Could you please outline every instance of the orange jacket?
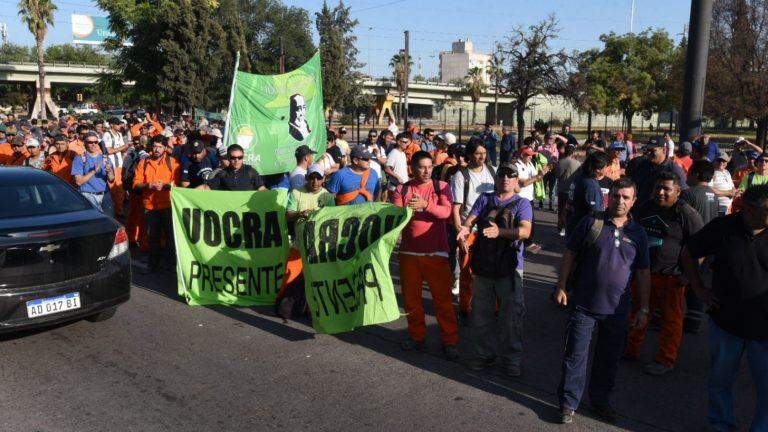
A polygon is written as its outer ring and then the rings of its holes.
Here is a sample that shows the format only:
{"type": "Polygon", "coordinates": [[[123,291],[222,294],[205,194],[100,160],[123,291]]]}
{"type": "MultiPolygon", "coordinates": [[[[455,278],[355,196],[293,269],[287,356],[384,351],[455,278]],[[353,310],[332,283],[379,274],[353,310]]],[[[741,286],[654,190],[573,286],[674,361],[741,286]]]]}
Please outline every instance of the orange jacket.
{"type": "Polygon", "coordinates": [[[85,146],[82,140],[78,139],[72,141],[70,141],[68,145],[68,150],[78,155],[82,155],[86,152],[85,146]]]}
{"type": "Polygon", "coordinates": [[[77,154],[71,151],[67,151],[63,156],[57,152],[50,155],[46,159],[43,164],[42,169],[52,173],[69,183],[74,185],[74,178],[71,174],[71,170],[73,161],[77,154]]]}
{"type": "MultiPolygon", "coordinates": [[[[133,187],[135,188],[142,183],[149,183],[159,181],[167,184],[178,185],[181,173],[180,165],[170,156],[165,154],[159,158],[148,157],[138,162],[136,166],[133,187]]],[[[170,208],[171,204],[170,193],[170,189],[164,189],[160,191],[148,188],[142,189],[142,202],[145,209],[150,210],[156,210],[170,208]]]]}
{"type": "Polygon", "coordinates": [[[22,166],[27,158],[27,155],[21,153],[17,154],[19,155],[14,154],[6,155],[0,155],[0,165],[17,166],[22,166]]]}
{"type": "MultiPolygon", "coordinates": [[[[150,138],[160,134],[164,131],[164,129],[161,124],[153,120],[150,120],[149,123],[155,127],[155,131],[149,134],[150,138]]],[[[145,123],[138,123],[130,128],[131,137],[135,137],[140,135],[141,127],[145,125],[145,123]]]]}

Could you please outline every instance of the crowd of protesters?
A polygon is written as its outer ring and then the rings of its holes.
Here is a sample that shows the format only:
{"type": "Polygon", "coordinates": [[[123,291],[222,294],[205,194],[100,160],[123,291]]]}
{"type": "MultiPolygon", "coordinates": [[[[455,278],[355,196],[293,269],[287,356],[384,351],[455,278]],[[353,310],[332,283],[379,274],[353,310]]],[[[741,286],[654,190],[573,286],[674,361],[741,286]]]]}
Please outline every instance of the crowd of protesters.
{"type": "MultiPolygon", "coordinates": [[[[459,324],[470,325],[473,346],[467,366],[478,372],[498,362],[510,378],[522,375],[525,255],[543,250],[535,240],[535,210],[557,212],[557,230],[565,245],[558,282],[551,295],[554,303],[569,310],[559,392],[560,421],[570,424],[586,387],[592,408],[605,421],[617,418],[609,400],[620,360],[637,360],[650,325],[661,329],[655,360],[642,368],[649,375],[665,375],[674,369],[684,331],[698,333],[707,313],[710,345],[709,419],[714,430],[734,429],[733,386],[741,355],[746,354],[757,391],[757,405],[751,430],[768,430],[768,240],[768,153],[741,137],[727,154],[706,134],[676,145],[669,135],[650,138],[643,146],[621,131],[606,137],[596,130],[581,146],[567,125],[560,132],[535,130],[522,139],[505,126],[498,134],[489,123],[463,144],[452,134],[409,126],[401,133],[392,121],[387,129],[369,131],[363,143],[349,143],[346,128],[325,131],[326,145],[322,154],[303,144],[295,149],[296,165],[290,172],[267,175],[244,163],[245,151],[238,145],[222,146],[223,124],[182,118],[165,122],[155,117],[130,115],[94,122],[68,117],[54,123],[5,117],[0,125],[0,165],[18,165],[47,170],[76,187],[96,208],[125,222],[133,246],[148,253],[148,272],[174,267],[170,195],[173,187],[234,191],[288,189],[287,220],[293,225],[320,208],[383,201],[414,210],[402,236],[397,256],[409,337],[400,346],[407,351],[424,349],[427,335],[421,285],[426,282],[431,293],[445,357],[458,359],[459,324]],[[594,329],[598,329],[589,383],[586,371],[594,329]],[[458,296],[458,312],[454,311],[454,296],[458,296]]],[[[289,268],[299,257],[292,249],[289,268]]]]}

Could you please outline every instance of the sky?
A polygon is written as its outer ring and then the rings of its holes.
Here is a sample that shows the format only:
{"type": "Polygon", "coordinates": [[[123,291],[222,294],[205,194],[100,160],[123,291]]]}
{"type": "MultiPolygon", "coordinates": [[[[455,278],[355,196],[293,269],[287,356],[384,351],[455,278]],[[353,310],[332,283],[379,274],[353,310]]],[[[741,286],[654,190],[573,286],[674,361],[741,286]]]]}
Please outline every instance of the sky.
{"type": "MultiPolygon", "coordinates": [[[[569,52],[602,46],[598,36],[612,31],[620,34],[629,32],[632,0],[374,0],[345,0],[345,4],[351,7],[352,17],[359,21],[354,33],[358,37],[359,61],[365,64],[363,71],[377,77],[391,75],[389,60],[404,44],[403,31],[409,30],[411,54],[414,60],[413,74],[431,77],[439,75],[439,52],[451,50],[451,42],[460,39],[472,41],[476,51],[492,52],[497,42],[504,42],[512,29],[518,26],[527,27],[554,13],[561,29],[558,38],[552,44],[553,48],[569,52]]],[[[634,30],[638,32],[650,27],[665,29],[675,41],[680,41],[690,14],[690,2],[686,0],[635,0],[634,30]]],[[[59,8],[55,15],[55,25],[46,37],[46,45],[72,42],[70,14],[78,13],[102,16],[106,14],[88,0],[52,0],[59,8]]],[[[34,39],[16,14],[18,0],[0,0],[0,21],[7,24],[10,42],[28,45],[34,45],[34,39]]],[[[308,9],[311,20],[322,5],[322,0],[282,0],[285,4],[308,9]]],[[[317,33],[313,26],[312,31],[317,42],[317,33]]],[[[337,0],[330,0],[329,5],[335,5],[337,0]]]]}

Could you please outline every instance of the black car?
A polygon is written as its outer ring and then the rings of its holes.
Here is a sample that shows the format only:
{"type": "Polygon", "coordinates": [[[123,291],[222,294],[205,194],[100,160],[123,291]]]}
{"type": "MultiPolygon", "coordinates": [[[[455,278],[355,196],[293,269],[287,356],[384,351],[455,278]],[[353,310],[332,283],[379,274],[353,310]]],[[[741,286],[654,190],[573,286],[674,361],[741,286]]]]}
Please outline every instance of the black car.
{"type": "Polygon", "coordinates": [[[53,174],[34,168],[0,166],[0,333],[63,322],[84,317],[92,321],[101,321],[113,316],[118,305],[130,298],[131,273],[129,245],[125,229],[116,221],[100,212],[74,188],[53,174]]]}

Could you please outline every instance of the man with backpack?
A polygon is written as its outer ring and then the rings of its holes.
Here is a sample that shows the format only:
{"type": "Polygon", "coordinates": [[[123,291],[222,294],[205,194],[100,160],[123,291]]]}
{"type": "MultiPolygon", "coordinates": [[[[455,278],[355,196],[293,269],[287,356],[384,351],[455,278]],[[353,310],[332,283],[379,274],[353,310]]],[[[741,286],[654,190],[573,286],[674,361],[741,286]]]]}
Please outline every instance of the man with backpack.
{"type": "Polygon", "coordinates": [[[109,160],[102,154],[98,134],[89,131],[84,137],[86,152],[76,157],[72,165],[71,173],[82,195],[103,213],[109,216],[114,216],[114,206],[110,195],[108,182],[113,182],[115,177],[114,168],[109,160]]]}
{"type": "Polygon", "coordinates": [[[575,411],[579,406],[586,382],[589,350],[594,328],[597,327],[598,333],[589,386],[589,395],[592,408],[604,421],[613,422],[617,416],[610,404],[610,394],[614,386],[617,368],[627,334],[627,326],[631,297],[629,288],[633,274],[637,276],[640,305],[633,324],[643,327],[649,318],[650,262],[647,244],[647,235],[641,226],[631,218],[629,212],[636,201],[636,187],[629,178],[621,178],[614,183],[610,192],[607,212],[593,214],[582,218],[568,238],[567,248],[563,256],[554,299],[560,306],[569,308],[564,357],[558,393],[561,423],[571,423],[575,411]]]}
{"type": "MultiPolygon", "coordinates": [[[[475,139],[470,141],[466,147],[465,153],[467,165],[458,169],[451,179],[451,187],[453,200],[452,217],[453,226],[458,230],[470,215],[470,211],[478,197],[485,193],[494,191],[495,177],[495,169],[486,162],[487,151],[481,140],[475,139]]],[[[459,317],[464,320],[468,319],[471,306],[472,290],[472,273],[469,265],[471,248],[460,249],[459,263],[461,268],[459,298],[459,317]]],[[[475,238],[475,234],[470,234],[467,239],[467,245],[471,246],[475,238]]]]}
{"type": "Polygon", "coordinates": [[[399,262],[404,306],[410,337],[401,344],[401,348],[406,351],[423,349],[427,332],[422,295],[422,284],[426,279],[432,296],[435,313],[440,330],[444,355],[451,360],[458,358],[458,331],[456,317],[453,310],[451,289],[453,278],[449,263],[449,246],[446,234],[446,225],[451,213],[452,200],[450,188],[447,183],[432,179],[433,160],[427,151],[419,151],[413,155],[411,163],[415,178],[397,187],[392,196],[392,203],[397,206],[412,208],[413,216],[403,231],[398,258],[399,262]]]}
{"type": "Polygon", "coordinates": [[[477,235],[474,243],[470,265],[473,273],[472,328],[474,343],[474,358],[466,365],[469,369],[480,371],[492,364],[497,356],[501,359],[507,376],[518,377],[522,374],[521,365],[523,320],[525,311],[522,280],[523,274],[522,242],[530,235],[533,209],[530,202],[517,194],[519,185],[517,167],[513,164],[501,164],[496,175],[494,193],[484,193],[477,198],[457,237],[462,250],[468,250],[468,237],[473,227],[477,225],[477,235]]]}
{"type": "Polygon", "coordinates": [[[158,135],[152,139],[152,151],[149,157],[140,161],[136,167],[133,188],[141,193],[149,237],[149,253],[148,268],[149,272],[158,271],[163,258],[167,259],[169,267],[174,263],[172,252],[173,248],[173,238],[170,189],[179,184],[180,174],[180,168],[177,161],[166,152],[165,137],[158,135]],[[165,243],[161,244],[164,236],[165,243]]]}
{"type": "Polygon", "coordinates": [[[121,129],[122,124],[119,119],[113,117],[108,120],[109,129],[101,135],[102,145],[102,150],[109,159],[115,168],[115,180],[111,187],[111,194],[115,207],[115,212],[117,216],[124,216],[123,206],[125,197],[125,192],[122,180],[123,158],[124,153],[130,145],[125,143],[121,129]]]}

